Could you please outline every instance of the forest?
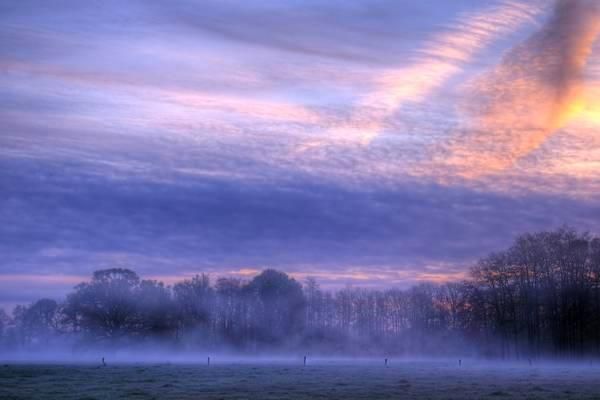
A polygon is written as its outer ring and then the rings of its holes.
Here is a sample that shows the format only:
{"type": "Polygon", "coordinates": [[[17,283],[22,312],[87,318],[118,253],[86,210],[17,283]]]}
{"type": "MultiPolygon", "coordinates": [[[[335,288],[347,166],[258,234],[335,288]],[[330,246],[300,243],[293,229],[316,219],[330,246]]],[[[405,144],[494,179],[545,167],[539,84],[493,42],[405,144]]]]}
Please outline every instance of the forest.
{"type": "Polygon", "coordinates": [[[97,346],[135,347],[144,344],[161,345],[168,349],[185,351],[219,349],[245,354],[300,351],[326,355],[415,355],[448,356],[457,354],[495,358],[555,358],[596,357],[600,355],[600,238],[565,227],[559,230],[520,235],[507,250],[488,255],[471,266],[468,278],[463,281],[440,284],[424,283],[408,288],[367,289],[349,286],[335,291],[321,289],[316,279],[309,278],[301,283],[276,270],[268,268],[251,280],[223,277],[211,281],[208,275],[201,274],[169,286],[155,280],[144,280],[131,270],[119,268],[95,271],[90,281],[77,285],[63,301],[41,299],[29,305],[16,306],[11,314],[0,309],[0,347],[14,351],[38,350],[60,345],[80,349],[97,346]]]}

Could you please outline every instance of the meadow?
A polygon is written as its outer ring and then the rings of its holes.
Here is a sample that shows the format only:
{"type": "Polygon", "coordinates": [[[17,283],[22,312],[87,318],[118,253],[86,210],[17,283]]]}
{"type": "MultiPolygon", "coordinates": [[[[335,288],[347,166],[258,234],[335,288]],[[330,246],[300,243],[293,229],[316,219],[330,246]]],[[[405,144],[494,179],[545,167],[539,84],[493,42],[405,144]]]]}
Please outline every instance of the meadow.
{"type": "Polygon", "coordinates": [[[95,363],[64,364],[52,363],[35,364],[27,363],[0,363],[0,399],[7,399],[256,399],[576,399],[600,399],[600,367],[587,363],[574,364],[484,363],[464,359],[460,368],[456,361],[410,361],[390,360],[389,366],[385,367],[382,360],[347,360],[341,361],[311,360],[303,367],[301,359],[283,361],[225,361],[213,360],[210,366],[205,363],[182,363],[162,364],[140,363],[108,363],[105,367],[95,363]]]}

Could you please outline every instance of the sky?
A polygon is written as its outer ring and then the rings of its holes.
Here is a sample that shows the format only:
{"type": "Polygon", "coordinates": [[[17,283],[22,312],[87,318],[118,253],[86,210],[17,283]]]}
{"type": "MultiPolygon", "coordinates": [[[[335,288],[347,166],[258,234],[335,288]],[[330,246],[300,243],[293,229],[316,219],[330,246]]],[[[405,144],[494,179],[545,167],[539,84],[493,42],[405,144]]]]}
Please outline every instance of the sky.
{"type": "Polygon", "coordinates": [[[568,226],[598,234],[600,218],[600,47],[600,4],[594,0],[410,0],[168,1],[0,1],[0,304],[27,303],[41,297],[59,298],[97,269],[117,267],[134,269],[143,277],[172,282],[200,273],[250,278],[263,268],[278,268],[301,280],[314,275],[326,289],[352,285],[368,287],[407,286],[420,282],[463,279],[476,259],[506,247],[520,233],[568,226]]]}

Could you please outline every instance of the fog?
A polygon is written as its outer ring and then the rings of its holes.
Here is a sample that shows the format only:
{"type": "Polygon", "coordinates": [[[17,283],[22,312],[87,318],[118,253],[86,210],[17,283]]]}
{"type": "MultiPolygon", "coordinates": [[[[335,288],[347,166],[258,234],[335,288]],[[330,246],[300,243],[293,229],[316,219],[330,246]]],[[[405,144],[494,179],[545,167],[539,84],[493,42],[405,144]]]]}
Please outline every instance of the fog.
{"type": "Polygon", "coordinates": [[[111,362],[173,362],[208,363],[208,356],[214,362],[289,362],[325,360],[404,360],[427,359],[507,361],[532,364],[544,361],[589,361],[600,356],[600,238],[564,228],[557,231],[522,235],[507,249],[484,258],[473,265],[468,280],[442,284],[424,283],[405,290],[349,287],[336,291],[322,290],[315,279],[298,282],[282,272],[268,268],[248,282],[232,278],[218,278],[213,282],[203,273],[169,287],[158,281],[143,280],[132,270],[119,268],[96,271],[89,281],[77,285],[64,301],[41,299],[29,305],[16,307],[11,314],[0,312],[0,359],[27,361],[99,362],[103,357],[111,362]]]}
{"type": "Polygon", "coordinates": [[[509,398],[596,399],[600,386],[597,378],[600,367],[583,363],[547,362],[487,361],[475,359],[462,359],[460,366],[457,359],[391,358],[386,366],[383,358],[309,358],[306,367],[301,357],[256,357],[211,357],[211,364],[186,358],[169,361],[118,359],[107,359],[104,366],[100,360],[77,362],[14,362],[0,369],[0,398],[59,398],[63,399],[98,398],[173,398],[182,399],[215,398],[305,399],[316,398],[349,399],[378,399],[401,398],[429,399],[468,398],[486,399],[509,398]]]}

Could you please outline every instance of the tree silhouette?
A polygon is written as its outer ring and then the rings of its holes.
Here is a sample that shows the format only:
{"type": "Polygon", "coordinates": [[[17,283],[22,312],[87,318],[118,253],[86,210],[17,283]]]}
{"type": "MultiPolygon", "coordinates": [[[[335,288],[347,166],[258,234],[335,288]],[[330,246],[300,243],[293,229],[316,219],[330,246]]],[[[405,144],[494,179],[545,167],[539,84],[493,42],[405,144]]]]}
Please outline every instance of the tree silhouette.
{"type": "Polygon", "coordinates": [[[298,349],[340,353],[429,354],[480,354],[497,357],[532,359],[543,356],[600,356],[600,238],[565,227],[554,231],[520,235],[507,250],[492,253],[472,265],[469,280],[441,284],[423,283],[407,289],[368,289],[348,287],[335,291],[322,290],[314,278],[307,279],[304,287],[285,273],[271,269],[265,270],[248,282],[232,277],[220,277],[213,286],[207,274],[200,274],[169,287],[160,282],[140,279],[134,271],[119,268],[96,271],[89,282],[80,283],[62,304],[50,299],[42,299],[28,306],[16,306],[11,319],[0,310],[0,345],[9,349],[38,347],[58,338],[68,338],[80,346],[129,339],[129,344],[147,339],[163,341],[192,349],[226,345],[239,351],[298,349]]]}

